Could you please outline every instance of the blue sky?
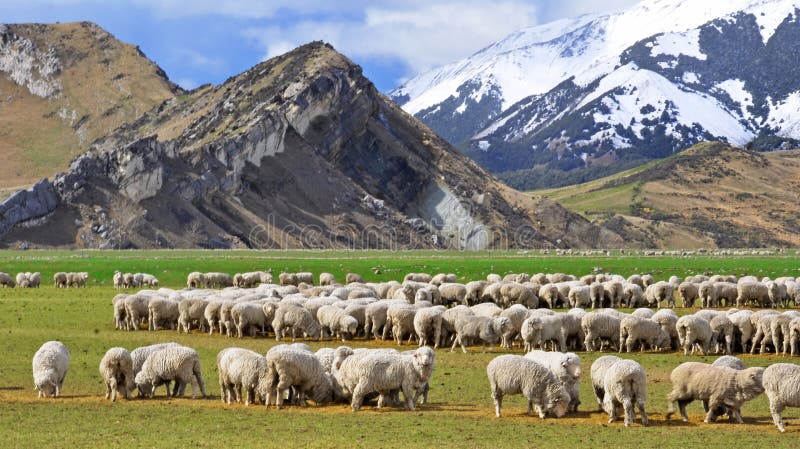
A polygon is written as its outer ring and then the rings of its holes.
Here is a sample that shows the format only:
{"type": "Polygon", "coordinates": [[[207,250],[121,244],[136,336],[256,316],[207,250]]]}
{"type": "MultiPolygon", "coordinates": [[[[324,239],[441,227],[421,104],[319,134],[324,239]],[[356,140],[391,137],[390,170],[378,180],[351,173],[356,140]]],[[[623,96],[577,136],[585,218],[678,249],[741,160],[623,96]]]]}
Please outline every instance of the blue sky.
{"type": "Polygon", "coordinates": [[[409,77],[429,69],[464,57],[520,28],[585,13],[603,13],[617,11],[633,5],[637,0],[382,0],[375,1],[335,0],[193,0],[1,0],[0,5],[0,23],[94,21],[123,41],[137,45],[167,72],[171,79],[184,87],[191,88],[204,83],[219,83],[267,58],[284,52],[300,44],[314,40],[326,40],[363,67],[366,75],[383,91],[389,90],[409,77]]]}

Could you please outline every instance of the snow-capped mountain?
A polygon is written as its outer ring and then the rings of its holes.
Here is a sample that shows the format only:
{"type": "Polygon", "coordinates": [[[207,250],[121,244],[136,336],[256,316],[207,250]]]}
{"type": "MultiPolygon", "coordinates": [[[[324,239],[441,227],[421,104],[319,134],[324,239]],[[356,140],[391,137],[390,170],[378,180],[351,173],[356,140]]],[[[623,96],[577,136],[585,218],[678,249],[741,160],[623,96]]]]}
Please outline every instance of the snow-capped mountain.
{"type": "Polygon", "coordinates": [[[794,68],[800,61],[800,0],[645,0],[623,13],[601,16],[585,16],[521,30],[465,59],[414,78],[390,94],[397,102],[494,172],[536,168],[538,181],[531,184],[529,170],[504,177],[520,188],[552,183],[543,170],[588,170],[600,176],[611,163],[617,168],[675,152],[701,140],[718,139],[739,145],[774,136],[800,139],[800,78],[794,68]]]}

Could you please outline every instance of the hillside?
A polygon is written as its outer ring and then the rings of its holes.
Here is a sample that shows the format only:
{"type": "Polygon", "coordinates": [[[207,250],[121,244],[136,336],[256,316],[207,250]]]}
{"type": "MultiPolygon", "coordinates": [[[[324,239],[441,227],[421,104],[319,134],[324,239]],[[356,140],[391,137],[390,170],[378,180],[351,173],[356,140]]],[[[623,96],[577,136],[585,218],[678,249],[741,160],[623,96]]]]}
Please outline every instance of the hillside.
{"type": "Polygon", "coordinates": [[[391,93],[394,100],[463,150],[466,154],[516,188],[527,190],[580,183],[668,156],[702,141],[723,141],[760,150],[788,149],[800,145],[800,75],[786,68],[795,63],[800,47],[800,0],[734,0],[714,3],[689,0],[644,0],[625,11],[612,15],[584,16],[520,30],[466,58],[414,78],[391,93]]]}
{"type": "Polygon", "coordinates": [[[704,143],[695,146],[675,156],[605,178],[570,187],[532,192],[535,197],[546,197],[559,202],[568,208],[612,229],[624,229],[637,234],[652,247],[690,248],[695,247],[725,247],[800,246],[800,215],[796,206],[800,193],[800,149],[767,153],[756,153],[736,148],[723,143],[704,143]]]}
{"type": "Polygon", "coordinates": [[[76,157],[93,141],[108,134],[124,123],[137,118],[149,109],[180,92],[157,65],[145,57],[137,47],[119,41],[97,25],[87,22],[76,23],[0,25],[0,150],[4,159],[0,169],[0,190],[8,190],[66,169],[70,160],[76,157]]]}
{"type": "Polygon", "coordinates": [[[547,199],[534,200],[503,185],[377,91],[358,66],[326,44],[317,41],[260,64],[218,86],[205,86],[167,101],[97,142],[71,163],[69,171],[16,194],[0,206],[0,234],[5,245],[119,248],[123,247],[390,248],[618,247],[638,242],[597,226],[547,199]]]}

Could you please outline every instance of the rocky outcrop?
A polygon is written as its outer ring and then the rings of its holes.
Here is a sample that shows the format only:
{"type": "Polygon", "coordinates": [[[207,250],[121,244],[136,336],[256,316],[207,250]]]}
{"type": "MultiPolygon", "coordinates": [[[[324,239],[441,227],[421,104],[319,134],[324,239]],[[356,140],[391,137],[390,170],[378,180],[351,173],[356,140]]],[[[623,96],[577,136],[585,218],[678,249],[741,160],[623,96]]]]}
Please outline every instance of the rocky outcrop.
{"type": "Polygon", "coordinates": [[[12,195],[0,204],[0,235],[5,234],[15,226],[19,225],[23,225],[27,222],[44,217],[53,212],[58,204],[58,198],[52,184],[45,179],[40,181],[29,189],[18,191],[12,195]]]}
{"type": "MultiPolygon", "coordinates": [[[[378,92],[359,67],[324,43],[315,42],[263,63],[219,86],[205,86],[184,96],[168,100],[133,123],[119,128],[72,162],[69,170],[52,181],[61,201],[51,220],[39,227],[40,234],[54,235],[47,226],[56,227],[64,234],[60,245],[104,247],[397,248],[483,248],[631,245],[618,234],[598,228],[579,216],[560,209],[556,217],[536,217],[538,200],[512,192],[378,92]]],[[[2,239],[7,245],[22,239],[39,245],[30,229],[15,229],[2,239]]]]}

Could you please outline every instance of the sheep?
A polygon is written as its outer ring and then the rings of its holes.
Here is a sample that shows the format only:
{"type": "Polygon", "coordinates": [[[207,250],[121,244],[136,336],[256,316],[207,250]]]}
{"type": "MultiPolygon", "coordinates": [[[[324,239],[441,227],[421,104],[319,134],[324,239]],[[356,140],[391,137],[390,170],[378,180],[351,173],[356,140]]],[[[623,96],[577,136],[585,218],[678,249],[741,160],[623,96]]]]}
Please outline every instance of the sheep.
{"type": "Polygon", "coordinates": [[[755,332],[750,353],[755,355],[756,348],[760,346],[760,353],[764,354],[767,350],[767,345],[770,344],[774,346],[777,354],[778,350],[778,347],[772,339],[772,320],[778,316],[778,314],[760,314],[757,312],[751,316],[751,322],[755,320],[755,332]]]}
{"type": "Polygon", "coordinates": [[[450,350],[452,352],[459,343],[463,353],[466,353],[466,343],[470,343],[474,339],[480,339],[484,353],[487,342],[490,346],[490,350],[494,350],[494,345],[498,343],[502,336],[503,332],[511,326],[511,322],[508,318],[504,317],[491,318],[487,317],[465,315],[456,321],[455,326],[456,337],[450,350]]]}
{"type": "Polygon", "coordinates": [[[487,275],[486,280],[489,283],[498,283],[502,282],[502,278],[499,274],[491,273],[487,275]]]}
{"type": "Polygon", "coordinates": [[[204,274],[199,272],[191,272],[187,277],[187,288],[201,288],[205,287],[206,283],[204,274]]]}
{"type": "Polygon", "coordinates": [[[135,377],[141,370],[142,366],[149,355],[156,351],[169,347],[175,347],[182,346],[174,342],[169,342],[167,343],[163,343],[140,347],[131,351],[132,367],[132,375],[135,377]]]}
{"type": "Polygon", "coordinates": [[[204,311],[204,317],[205,321],[208,325],[209,335],[213,334],[214,330],[219,330],[221,335],[222,331],[220,324],[220,312],[222,305],[225,301],[217,299],[215,300],[210,300],[207,305],[204,311]]]}
{"type": "Polygon", "coordinates": [[[250,302],[241,302],[234,305],[231,309],[231,317],[237,329],[238,338],[243,338],[244,334],[249,330],[252,336],[256,336],[259,329],[262,333],[266,333],[266,327],[270,324],[262,308],[262,304],[250,302]]]}
{"type": "Polygon", "coordinates": [[[24,283],[28,284],[28,277],[26,273],[24,272],[18,272],[15,278],[15,281],[18,286],[24,283]]]}
{"type": "Polygon", "coordinates": [[[678,290],[682,299],[683,303],[683,307],[694,307],[694,302],[699,296],[699,289],[697,284],[690,282],[684,282],[679,285],[678,290]]]}
{"type": "MultiPolygon", "coordinates": [[[[53,275],[54,285],[57,288],[67,288],[67,276],[65,272],[58,272],[53,275]]],[[[8,286],[7,282],[3,276],[4,273],[0,273],[0,284],[5,285],[3,286],[8,286]]],[[[9,276],[9,280],[11,280],[9,276]]],[[[10,286],[13,287],[13,285],[10,286]]]]}
{"type": "Polygon", "coordinates": [[[695,349],[695,345],[699,346],[704,356],[707,355],[709,351],[712,338],[712,330],[708,321],[693,315],[687,315],[679,318],[676,324],[676,328],[684,350],[684,355],[689,355],[689,350],[693,356],[695,349]]]}
{"type": "Polygon", "coordinates": [[[536,335],[536,344],[540,349],[545,350],[547,342],[551,342],[554,351],[563,351],[567,349],[566,344],[566,335],[564,327],[564,318],[567,314],[542,315],[538,315],[538,319],[541,324],[538,335],[536,335]]]}
{"type": "Polygon", "coordinates": [[[522,324],[528,316],[528,309],[524,306],[519,304],[515,304],[501,312],[500,316],[508,318],[511,324],[507,330],[503,333],[502,338],[501,345],[503,348],[510,349],[515,338],[519,335],[522,324]]]}
{"type": "Polygon", "coordinates": [[[451,283],[444,283],[438,286],[438,290],[440,294],[443,305],[458,304],[469,305],[466,300],[467,290],[465,284],[451,283]]]}
{"type": "Polygon", "coordinates": [[[356,335],[358,328],[358,321],[353,317],[347,314],[341,309],[332,305],[326,305],[319,308],[316,315],[319,322],[322,327],[322,332],[328,331],[332,337],[339,337],[344,341],[352,338],[356,335]]]}
{"type": "Polygon", "coordinates": [[[354,412],[359,410],[366,395],[375,392],[382,393],[377,407],[382,407],[382,400],[393,390],[401,390],[405,399],[405,409],[414,411],[417,394],[423,390],[432,377],[435,364],[435,353],[431,348],[424,346],[419,348],[410,356],[377,352],[360,357],[349,356],[341,362],[336,372],[337,377],[345,388],[352,392],[351,408],[354,412]]]}
{"type": "Polygon", "coordinates": [[[545,418],[546,414],[551,414],[558,418],[566,414],[570,400],[570,395],[550,370],[541,364],[525,357],[510,354],[496,357],[487,365],[487,374],[495,407],[496,417],[500,418],[503,395],[521,394],[528,399],[527,415],[532,416],[534,405],[540,418],[545,418]]]}
{"type": "Polygon", "coordinates": [[[581,286],[579,287],[572,287],[568,294],[568,302],[570,307],[589,307],[591,304],[591,299],[589,286],[581,286]]]}
{"type": "MultiPolygon", "coordinates": [[[[585,336],[584,344],[587,351],[592,352],[597,348],[595,344],[599,341],[605,340],[616,346],[617,342],[619,341],[621,320],[614,316],[607,314],[596,312],[590,312],[583,316],[581,320],[581,327],[585,336]]],[[[599,348],[602,349],[602,342],[599,348]]]]}
{"type": "Polygon", "coordinates": [[[410,281],[424,283],[429,283],[432,279],[432,275],[425,273],[409,273],[404,276],[403,282],[410,281]]]}
{"type": "Polygon", "coordinates": [[[716,359],[712,364],[712,366],[725,366],[737,370],[742,370],[746,368],[746,367],[742,360],[736,357],[729,355],[725,355],[716,359]]]}
{"type": "Polygon", "coordinates": [[[105,398],[110,399],[115,402],[118,394],[121,394],[125,399],[129,399],[129,393],[133,390],[134,386],[133,362],[130,354],[125,348],[115,347],[108,350],[100,361],[99,367],[99,371],[106,385],[106,393],[105,398]]]}
{"type": "Polygon", "coordinates": [[[789,363],[776,363],[767,367],[763,373],[763,387],[770,404],[770,412],[776,426],[780,432],[786,432],[781,414],[786,407],[800,407],[800,366],[789,363]]]}
{"type": "Polygon", "coordinates": [[[294,342],[298,331],[306,337],[321,339],[322,335],[322,328],[319,323],[307,309],[294,305],[288,304],[286,305],[279,305],[275,311],[273,320],[271,324],[275,333],[276,340],[280,341],[284,334],[284,329],[291,329],[291,337],[294,342]]]}
{"type": "Polygon", "coordinates": [[[132,288],[137,287],[134,276],[132,273],[124,273],[122,276],[122,283],[124,288],[132,288]]]}
{"type": "Polygon", "coordinates": [[[170,299],[158,297],[149,301],[148,306],[148,322],[149,330],[156,331],[160,330],[163,325],[171,329],[176,329],[179,316],[179,302],[170,299]]]}
{"type": "Polygon", "coordinates": [[[622,406],[624,410],[624,422],[626,427],[630,426],[635,419],[635,412],[634,407],[638,408],[644,426],[648,426],[648,420],[645,409],[646,395],[646,374],[644,368],[634,360],[619,360],[605,370],[603,381],[604,389],[603,409],[608,413],[610,423],[616,420],[618,407],[622,406]]]}
{"type": "Polygon", "coordinates": [[[29,288],[40,288],[41,280],[41,273],[39,272],[34,272],[28,276],[29,288]]]}
{"type": "Polygon", "coordinates": [[[226,348],[219,352],[217,358],[218,376],[222,401],[229,404],[233,400],[241,403],[241,390],[245,391],[245,407],[254,402],[259,385],[265,385],[267,380],[267,364],[266,357],[256,352],[241,348],[226,348]]]}
{"type": "Polygon", "coordinates": [[[332,285],[336,284],[336,280],[334,274],[324,272],[319,274],[319,285],[321,286],[325,286],[332,285]]]}
{"type": "Polygon", "coordinates": [[[467,307],[478,303],[482,297],[484,289],[489,285],[489,281],[472,281],[465,284],[466,290],[465,300],[467,307]]]}
{"type": "Polygon", "coordinates": [[[410,342],[414,335],[414,318],[418,308],[413,305],[400,303],[389,305],[386,315],[386,322],[383,329],[382,339],[385,340],[390,330],[394,339],[398,345],[402,345],[404,336],[407,334],[410,342]]]}
{"type": "Polygon", "coordinates": [[[123,281],[123,274],[119,271],[115,271],[112,279],[114,288],[119,289],[124,288],[123,281]]]}
{"type": "Polygon", "coordinates": [[[766,282],[768,294],[769,299],[772,307],[785,307],[787,300],[788,294],[786,285],[772,281],[766,282]]]}
{"type": "Polygon", "coordinates": [[[666,302],[667,307],[672,308],[675,306],[674,295],[675,286],[674,285],[664,281],[659,281],[648,286],[645,291],[645,297],[651,307],[655,306],[660,309],[662,302],[666,302]]]}
{"type": "Polygon", "coordinates": [[[470,307],[470,309],[476,316],[495,317],[500,316],[503,309],[497,305],[493,303],[481,303],[470,307]]]}
{"type": "Polygon", "coordinates": [[[604,385],[605,374],[609,368],[617,362],[624,359],[611,355],[598,357],[592,364],[590,370],[590,376],[593,390],[598,406],[598,411],[604,411],[603,402],[605,395],[605,383],[604,385]]]}
{"type": "Polygon", "coordinates": [[[527,353],[525,357],[541,364],[547,368],[559,381],[569,394],[570,398],[568,407],[568,411],[572,411],[577,412],[580,401],[580,385],[579,383],[581,374],[580,359],[575,353],[549,352],[536,350],[527,353]]]}
{"type": "Polygon", "coordinates": [[[790,321],[789,327],[790,331],[789,339],[790,343],[790,354],[794,355],[798,353],[798,340],[800,340],[800,318],[795,318],[790,321]]]}
{"type": "Polygon", "coordinates": [[[546,284],[541,286],[537,294],[540,301],[545,303],[549,309],[553,309],[558,307],[560,305],[559,302],[558,288],[553,284],[546,284]]]}
{"type": "Polygon", "coordinates": [[[127,323],[126,328],[128,330],[139,330],[139,326],[149,315],[149,309],[148,307],[151,297],[140,294],[125,297],[124,304],[127,323]]]}
{"type": "Polygon", "coordinates": [[[651,319],[659,324],[669,336],[671,341],[670,349],[678,349],[681,345],[679,336],[677,332],[676,325],[678,318],[677,314],[671,309],[662,309],[653,314],[651,319]]]}
{"type": "Polygon", "coordinates": [[[125,299],[130,295],[121,294],[117,294],[112,301],[114,312],[114,319],[115,329],[120,330],[127,329],[127,315],[125,309],[125,299]]]}
{"type": "Polygon", "coordinates": [[[659,350],[666,349],[669,345],[670,341],[670,337],[661,327],[658,323],[648,318],[642,318],[634,316],[630,316],[623,318],[620,322],[619,351],[621,353],[624,347],[628,353],[633,351],[637,343],[641,343],[641,348],[644,352],[645,345],[649,346],[651,350],[659,350]]]}
{"type": "Polygon", "coordinates": [[[656,312],[649,308],[638,308],[632,312],[631,315],[634,316],[642,318],[648,318],[648,319],[653,317],[655,313],[656,312]]]}
{"type": "Polygon", "coordinates": [[[735,332],[735,336],[738,337],[738,342],[741,347],[743,352],[748,352],[749,345],[752,345],[752,341],[755,331],[754,327],[750,319],[753,313],[752,311],[746,310],[742,310],[728,315],[728,317],[734,325],[735,332]]]}
{"type": "Polygon", "coordinates": [[[790,348],[790,323],[793,319],[798,317],[797,312],[791,311],[793,312],[785,312],[776,316],[772,319],[770,324],[771,330],[772,341],[777,354],[779,351],[784,355],[786,355],[790,348]]]}
{"type": "Polygon", "coordinates": [[[670,378],[674,388],[668,395],[668,411],[666,415],[667,421],[674,413],[677,402],[683,422],[687,422],[686,405],[695,400],[708,401],[708,408],[704,422],[709,423],[716,420],[718,409],[723,406],[727,407],[732,418],[742,424],[741,407],[745,402],[754,398],[763,392],[762,378],[764,369],[759,367],[737,370],[722,366],[716,366],[695,362],[685,362],[674,369],[671,373],[670,378]]]}
{"type": "Polygon", "coordinates": [[[159,285],[159,281],[154,275],[150,274],[143,274],[142,279],[142,285],[145,285],[149,287],[156,287],[159,285]]]}
{"type": "Polygon", "coordinates": [[[639,285],[630,283],[624,285],[623,290],[622,297],[622,301],[625,306],[631,308],[640,306],[645,305],[646,301],[644,297],[644,293],[642,289],[639,285]]]}
{"type": "Polygon", "coordinates": [[[437,306],[419,309],[415,314],[413,321],[414,329],[420,346],[429,345],[438,348],[441,340],[442,324],[442,316],[446,308],[443,306],[437,306]]]}
{"type": "MultiPolygon", "coordinates": [[[[179,308],[178,331],[184,330],[184,332],[189,333],[195,322],[202,333],[206,327],[204,311],[209,302],[204,299],[196,298],[194,299],[185,299],[179,303],[179,308]]],[[[232,335],[232,328],[228,327],[228,336],[232,335]]]]}
{"type": "Polygon", "coordinates": [[[457,276],[452,273],[447,274],[445,273],[439,273],[431,278],[430,284],[437,286],[439,286],[445,283],[453,283],[457,282],[457,276]]]}
{"type": "Polygon", "coordinates": [[[746,281],[742,283],[741,279],[737,285],[737,289],[736,308],[740,307],[743,305],[751,304],[762,307],[773,306],[775,305],[770,303],[769,293],[766,285],[760,282],[746,281]]]}
{"type": "Polygon", "coordinates": [[[731,354],[733,349],[734,329],[734,325],[733,323],[726,314],[719,314],[711,319],[709,323],[712,332],[711,341],[715,343],[715,352],[720,353],[720,340],[724,340],[725,344],[724,349],[724,354],[731,354]]]}
{"type": "Polygon", "coordinates": [[[537,308],[539,300],[534,290],[525,285],[513,282],[503,284],[500,288],[500,294],[505,308],[515,304],[521,305],[528,308],[537,308]]]}
{"type": "Polygon", "coordinates": [[[78,288],[86,286],[86,282],[88,281],[89,275],[87,272],[79,272],[75,273],[70,271],[67,275],[67,288],[72,287],[78,288]]]}
{"type": "Polygon", "coordinates": [[[629,276],[626,281],[630,284],[636,285],[641,288],[639,289],[644,289],[645,287],[644,282],[643,284],[642,276],[637,274],[636,274],[629,276]]]}
{"type": "Polygon", "coordinates": [[[139,371],[135,376],[135,382],[142,396],[152,398],[157,387],[163,383],[176,382],[171,396],[178,397],[183,395],[186,383],[190,383],[192,387],[192,398],[196,398],[196,390],[198,385],[203,398],[207,397],[202,374],[201,365],[198,353],[193,349],[181,346],[169,346],[152,352],[147,358],[139,371]]]}
{"type": "Polygon", "coordinates": [[[619,307],[621,303],[624,288],[622,283],[618,281],[611,280],[603,283],[604,295],[604,301],[606,301],[609,307],[619,307]]]}
{"type": "Polygon", "coordinates": [[[345,277],[345,284],[358,283],[365,283],[364,279],[361,275],[354,273],[347,273],[345,277]]]}
{"type": "Polygon", "coordinates": [[[233,280],[232,276],[226,273],[214,272],[208,272],[204,274],[205,286],[207,288],[220,288],[229,287],[233,286],[233,280]]]}
{"type": "Polygon", "coordinates": [[[590,298],[593,309],[596,308],[604,307],[604,303],[605,291],[602,283],[598,282],[595,282],[589,285],[590,291],[590,298]]]}
{"type": "Polygon", "coordinates": [[[70,352],[64,344],[58,341],[47,341],[35,352],[32,362],[32,369],[35,389],[38,390],[38,397],[60,397],[62,391],[63,385],[70,363],[70,352]]]}

